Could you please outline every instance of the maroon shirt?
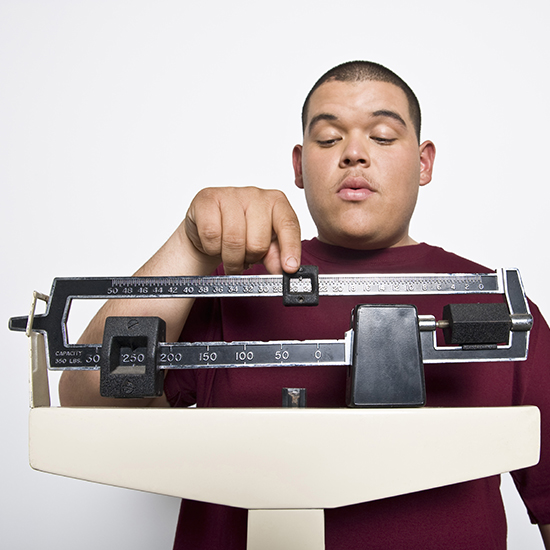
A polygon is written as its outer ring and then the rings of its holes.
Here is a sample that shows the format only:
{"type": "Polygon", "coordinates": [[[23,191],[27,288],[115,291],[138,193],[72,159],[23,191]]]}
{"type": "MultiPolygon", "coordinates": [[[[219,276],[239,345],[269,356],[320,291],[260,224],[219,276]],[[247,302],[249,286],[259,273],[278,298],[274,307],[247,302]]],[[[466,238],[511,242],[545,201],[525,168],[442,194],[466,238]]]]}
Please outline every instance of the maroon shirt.
{"type": "MultiPolygon", "coordinates": [[[[500,476],[487,478],[392,498],[325,511],[326,550],[408,549],[501,550],[506,548],[506,521],[499,488],[500,476]]],[[[545,433],[546,419],[550,417],[550,331],[535,305],[529,304],[535,321],[531,336],[528,362],[519,362],[425,365],[427,406],[438,407],[503,406],[533,404],[541,409],[543,431],[541,461],[537,466],[516,472],[513,476],[533,522],[550,523],[550,472],[548,465],[550,446],[545,433]]],[[[503,301],[500,296],[429,296],[354,297],[322,297],[317,308],[285,308],[278,298],[230,298],[197,300],[181,336],[181,341],[296,340],[341,338],[350,327],[350,312],[359,303],[413,303],[421,314],[431,314],[440,319],[445,305],[451,302],[503,301]]],[[[172,406],[225,407],[280,407],[282,387],[306,387],[309,407],[345,407],[346,367],[282,367],[258,369],[208,369],[192,371],[168,371],[165,383],[165,392],[172,406]]],[[[303,243],[302,264],[318,265],[320,273],[465,273],[488,272],[486,268],[438,248],[423,244],[376,251],[357,251],[331,246],[314,239],[303,243]]],[[[174,550],[245,550],[247,510],[183,500],[176,535],[174,550]]],[[[256,266],[248,273],[264,273],[262,266],[256,266]]]]}

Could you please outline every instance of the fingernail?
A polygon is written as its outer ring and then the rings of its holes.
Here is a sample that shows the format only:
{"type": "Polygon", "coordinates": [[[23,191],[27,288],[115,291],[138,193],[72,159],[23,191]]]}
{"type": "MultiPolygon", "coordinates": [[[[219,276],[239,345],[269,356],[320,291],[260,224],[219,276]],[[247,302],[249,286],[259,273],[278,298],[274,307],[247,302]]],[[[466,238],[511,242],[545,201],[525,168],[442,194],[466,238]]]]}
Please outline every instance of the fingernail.
{"type": "Polygon", "coordinates": [[[289,257],[286,262],[286,265],[291,268],[293,269],[297,269],[299,267],[299,263],[298,260],[294,257],[289,257]]]}

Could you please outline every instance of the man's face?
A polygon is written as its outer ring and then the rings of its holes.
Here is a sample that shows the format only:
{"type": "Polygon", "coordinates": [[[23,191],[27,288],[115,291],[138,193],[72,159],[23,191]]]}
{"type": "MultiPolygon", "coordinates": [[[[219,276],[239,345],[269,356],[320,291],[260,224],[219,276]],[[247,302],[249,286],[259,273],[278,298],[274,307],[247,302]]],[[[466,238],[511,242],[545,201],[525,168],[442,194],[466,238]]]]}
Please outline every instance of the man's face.
{"type": "Polygon", "coordinates": [[[393,84],[373,81],[355,82],[328,81],[320,86],[311,96],[305,130],[303,146],[294,146],[293,157],[296,185],[304,189],[308,206],[319,233],[319,240],[330,244],[359,249],[375,249],[414,244],[408,233],[410,219],[415,207],[419,186],[429,184],[436,147],[428,141],[419,146],[409,112],[408,101],[403,91],[393,84]]]}

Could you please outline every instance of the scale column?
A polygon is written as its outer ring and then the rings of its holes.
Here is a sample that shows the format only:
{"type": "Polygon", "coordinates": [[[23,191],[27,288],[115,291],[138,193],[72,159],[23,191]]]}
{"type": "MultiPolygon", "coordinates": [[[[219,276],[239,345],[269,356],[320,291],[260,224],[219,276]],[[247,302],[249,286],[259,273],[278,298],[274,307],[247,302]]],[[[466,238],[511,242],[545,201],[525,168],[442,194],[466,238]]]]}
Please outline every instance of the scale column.
{"type": "Polygon", "coordinates": [[[269,510],[248,510],[248,527],[247,550],[325,550],[325,540],[324,509],[271,509],[269,510]]]}

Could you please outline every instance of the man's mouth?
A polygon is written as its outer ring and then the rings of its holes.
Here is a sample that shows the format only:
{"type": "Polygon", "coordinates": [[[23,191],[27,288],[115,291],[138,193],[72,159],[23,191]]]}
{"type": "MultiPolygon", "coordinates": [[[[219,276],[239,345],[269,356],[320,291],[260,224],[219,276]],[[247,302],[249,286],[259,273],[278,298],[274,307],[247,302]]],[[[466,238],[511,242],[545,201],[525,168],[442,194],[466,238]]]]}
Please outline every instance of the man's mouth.
{"type": "Polygon", "coordinates": [[[374,191],[371,185],[368,181],[361,177],[355,177],[347,177],[341,184],[338,190],[337,195],[342,199],[348,201],[362,201],[374,193],[374,191]]]}

